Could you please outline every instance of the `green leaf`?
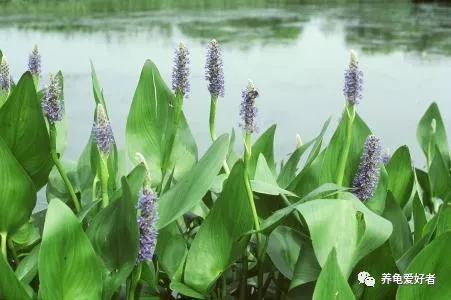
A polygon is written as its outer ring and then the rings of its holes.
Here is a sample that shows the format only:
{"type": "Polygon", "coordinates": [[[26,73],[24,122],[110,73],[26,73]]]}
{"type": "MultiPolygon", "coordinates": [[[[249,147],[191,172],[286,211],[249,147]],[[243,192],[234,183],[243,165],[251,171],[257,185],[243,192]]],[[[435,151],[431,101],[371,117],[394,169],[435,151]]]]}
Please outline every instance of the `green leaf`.
{"type": "Polygon", "coordinates": [[[260,155],[258,160],[254,178],[251,182],[253,191],[260,193],[271,195],[276,195],[283,194],[295,197],[298,197],[293,193],[283,189],[279,186],[267,162],[263,155],[260,155]]]}
{"type": "Polygon", "coordinates": [[[36,190],[30,178],[15,158],[2,138],[0,136],[0,160],[1,164],[0,179],[0,233],[5,233],[9,234],[14,232],[27,222],[31,215],[33,209],[36,203],[36,190]]]}
{"type": "MultiPolygon", "coordinates": [[[[349,119],[348,113],[345,108],[340,122],[330,142],[325,151],[322,163],[321,172],[319,180],[320,183],[336,183],[339,166],[344,151],[347,132],[347,123],[349,119]]],[[[356,112],[352,127],[352,139],[346,163],[345,174],[343,180],[343,186],[351,187],[354,176],[359,166],[360,158],[366,139],[372,132],[356,112]]]]}
{"type": "MultiPolygon", "coordinates": [[[[118,155],[117,146],[114,142],[113,147],[108,156],[107,161],[108,172],[109,176],[108,181],[108,188],[109,192],[113,192],[116,188],[116,181],[118,173],[118,155]]],[[[95,107],[94,120],[96,119],[97,109],[97,104],[102,104],[108,116],[108,112],[107,107],[96,73],[94,66],[91,61],[91,71],[92,83],[94,98],[96,106],[95,107]]],[[[90,156],[91,163],[92,173],[97,175],[100,171],[101,156],[97,146],[91,137],[89,141],[91,149],[90,156]]]]}
{"type": "Polygon", "coordinates": [[[348,199],[320,199],[303,203],[297,207],[307,223],[312,241],[313,247],[319,263],[324,266],[330,251],[334,248],[336,249],[337,261],[346,278],[360,259],[361,259],[381,245],[389,238],[392,231],[392,226],[390,222],[372,212],[359,200],[351,194],[342,194],[350,198],[348,199]]]}
{"type": "Polygon", "coordinates": [[[170,288],[175,291],[183,295],[194,298],[195,299],[205,299],[205,296],[186,285],[180,282],[176,281],[171,281],[170,288]]]}
{"type": "Polygon", "coordinates": [[[305,237],[295,230],[286,226],[278,226],[269,236],[268,246],[267,249],[267,253],[276,268],[287,278],[291,280],[293,277],[296,263],[298,259],[300,250],[306,242],[305,237]]]}
{"type": "Polygon", "coordinates": [[[394,274],[399,272],[395,262],[388,242],[387,242],[362,259],[358,266],[355,269],[351,278],[355,279],[354,282],[353,287],[357,287],[358,289],[362,289],[362,297],[359,299],[371,300],[380,299],[378,300],[395,299],[395,297],[397,286],[394,284],[380,284],[384,272],[385,273],[394,274]],[[367,287],[358,281],[358,273],[363,272],[361,271],[367,272],[375,279],[376,283],[374,287],[367,287]]]}
{"type": "Polygon", "coordinates": [[[23,260],[21,260],[16,270],[15,271],[17,277],[21,282],[25,284],[29,284],[37,274],[38,272],[38,259],[40,247],[38,244],[23,260]]]}
{"type": "Polygon", "coordinates": [[[275,169],[274,150],[274,140],[276,125],[274,124],[265,131],[255,142],[252,146],[251,153],[251,158],[249,162],[249,174],[250,178],[254,177],[257,166],[258,159],[259,159],[261,153],[265,157],[270,169],[274,174],[276,173],[275,169]]]}
{"type": "Polygon", "coordinates": [[[403,254],[403,256],[396,261],[397,266],[401,273],[405,273],[406,268],[410,263],[424,247],[428,244],[436,230],[437,224],[439,219],[435,216],[425,225],[424,230],[423,237],[411,247],[408,251],[403,254]]]}
{"type": "Polygon", "coordinates": [[[47,213],[39,257],[38,265],[40,284],[40,292],[43,299],[75,299],[81,295],[88,299],[101,299],[102,287],[102,263],[96,255],[94,250],[87,236],[84,232],[76,217],[68,207],[61,200],[55,199],[50,202],[47,213]]]}
{"type": "Polygon", "coordinates": [[[423,151],[427,157],[433,157],[433,154],[437,146],[448,170],[450,164],[450,160],[449,149],[445,127],[438,107],[436,103],[432,103],[422,117],[418,125],[417,130],[417,138],[423,151]],[[436,127],[436,131],[433,135],[431,124],[433,119],[435,119],[436,127]]]}
{"type": "Polygon", "coordinates": [[[282,167],[279,175],[277,179],[277,182],[281,187],[286,188],[296,176],[297,169],[301,158],[303,155],[317,139],[317,137],[311,141],[303,145],[295,150],[290,156],[286,164],[282,167]]]}
{"type": "Polygon", "coordinates": [[[137,258],[139,239],[139,232],[136,211],[134,204],[137,200],[138,194],[132,195],[126,179],[123,176],[122,183],[122,197],[115,201],[99,212],[93,220],[88,229],[87,234],[96,252],[102,259],[107,270],[107,274],[104,280],[103,299],[110,299],[120,286],[130,274],[135,267],[137,258]]]}
{"type": "Polygon", "coordinates": [[[389,177],[389,182],[388,189],[393,193],[394,199],[402,208],[408,201],[411,195],[414,182],[414,175],[412,166],[412,162],[409,150],[407,146],[402,146],[395,151],[390,160],[387,166],[387,170],[389,177]]]}
{"type": "MultiPolygon", "coordinates": [[[[166,155],[165,150],[168,138],[165,134],[168,128],[174,120],[174,109],[169,105],[175,101],[175,97],[162,78],[155,64],[151,61],[147,60],[144,65],[140,77],[139,82],[134,95],[127,121],[126,130],[126,141],[129,157],[134,162],[136,152],[142,153],[146,160],[151,172],[153,184],[158,185],[162,179],[161,169],[166,155]]],[[[172,170],[175,163],[175,178],[180,179],[193,167],[197,160],[197,147],[187,124],[186,119],[182,113],[179,127],[175,141],[171,159],[172,163],[168,168],[172,170]]]]}
{"type": "Polygon", "coordinates": [[[238,161],[233,168],[225,185],[222,193],[216,201],[208,216],[202,224],[192,244],[187,257],[184,276],[184,283],[202,294],[206,294],[209,288],[215,281],[242,252],[246,245],[243,241],[235,243],[244,233],[252,229],[253,225],[252,212],[247,193],[244,178],[244,166],[242,161],[238,161]]]}
{"type": "Polygon", "coordinates": [[[154,295],[159,295],[158,284],[157,280],[158,280],[156,272],[154,265],[152,261],[146,261],[142,263],[142,268],[141,279],[146,282],[149,286],[150,292],[154,295]]]}
{"type": "Polygon", "coordinates": [[[432,161],[430,166],[428,176],[429,174],[429,179],[434,197],[438,197],[444,200],[446,196],[451,190],[451,177],[449,169],[448,169],[444,160],[441,154],[437,151],[432,161]]]}
{"type": "Polygon", "coordinates": [[[32,298],[26,292],[24,284],[20,282],[11,268],[2,255],[0,255],[0,299],[2,296],[6,299],[23,300],[28,300],[32,298]]]}
{"type": "Polygon", "coordinates": [[[438,220],[437,227],[436,236],[438,236],[447,232],[451,231],[451,207],[449,203],[443,206],[438,216],[438,220]]]}
{"type": "Polygon", "coordinates": [[[425,226],[427,222],[423,205],[422,205],[418,192],[416,192],[414,197],[413,200],[413,209],[414,231],[414,242],[416,243],[421,240],[421,239],[423,235],[423,229],[425,226]]]}
{"type": "Polygon", "coordinates": [[[451,261],[449,258],[449,245],[451,245],[451,232],[447,232],[436,238],[419,253],[411,262],[404,273],[423,274],[431,274],[435,275],[434,284],[429,284],[425,282],[422,284],[402,285],[398,288],[397,297],[396,299],[403,300],[418,300],[423,299],[446,300],[451,298],[451,290],[449,284],[451,277],[450,269],[451,271],[451,261]]]}
{"type": "Polygon", "coordinates": [[[366,201],[366,206],[379,215],[382,215],[386,205],[387,189],[389,182],[389,177],[383,163],[381,161],[380,166],[380,174],[378,183],[375,191],[372,197],[366,201]]]}
{"type": "Polygon", "coordinates": [[[158,239],[156,247],[156,252],[158,257],[158,261],[161,268],[171,279],[175,276],[178,269],[185,261],[185,257],[188,251],[187,246],[185,240],[178,227],[176,222],[172,222],[172,223],[162,229],[159,230],[158,239]]]}
{"type": "Polygon", "coordinates": [[[313,296],[313,300],[336,299],[350,300],[355,298],[346,278],[343,274],[338,263],[336,250],[333,248],[328,255],[325,263],[323,269],[320,274],[317,282],[315,288],[313,296]]]}
{"type": "Polygon", "coordinates": [[[292,290],[301,285],[317,280],[318,277],[321,271],[321,268],[316,258],[311,241],[304,241],[301,246],[299,253],[298,258],[294,267],[293,276],[290,285],[289,290],[292,290]]]}
{"type": "Polygon", "coordinates": [[[0,110],[0,134],[13,153],[17,160],[27,172],[33,181],[38,190],[47,183],[48,176],[53,165],[50,153],[50,144],[49,137],[46,125],[39,101],[38,101],[32,75],[28,72],[21,77],[17,86],[9,97],[7,101],[0,110]]]}
{"type": "MultiPolygon", "coordinates": [[[[46,196],[48,203],[53,199],[57,198],[64,201],[67,204],[71,203],[71,197],[63,180],[59,172],[55,166],[49,175],[48,183],[46,189],[46,196]]],[[[62,164],[71,183],[76,192],[79,186],[77,176],[76,163],[72,161],[63,160],[62,164]]]]}
{"type": "Polygon", "coordinates": [[[393,231],[390,237],[390,244],[393,255],[395,259],[400,258],[407,250],[411,248],[413,244],[412,237],[409,225],[407,220],[403,212],[398,203],[394,201],[393,196],[389,193],[386,203],[386,208],[384,212],[383,216],[392,223],[393,227],[393,231]]]}
{"type": "Polygon", "coordinates": [[[265,234],[271,233],[275,228],[279,225],[291,214],[301,205],[305,202],[335,194],[339,188],[334,184],[325,184],[316,189],[306,196],[294,203],[288,206],[281,209],[277,210],[270,216],[261,223],[261,231],[265,234]]]}
{"type": "Polygon", "coordinates": [[[228,148],[228,135],[223,135],[218,138],[190,172],[190,176],[186,176],[171,189],[160,197],[159,204],[159,213],[160,217],[157,226],[160,230],[182,215],[198,204],[211,187],[214,180],[219,171],[226,156],[228,148]]]}

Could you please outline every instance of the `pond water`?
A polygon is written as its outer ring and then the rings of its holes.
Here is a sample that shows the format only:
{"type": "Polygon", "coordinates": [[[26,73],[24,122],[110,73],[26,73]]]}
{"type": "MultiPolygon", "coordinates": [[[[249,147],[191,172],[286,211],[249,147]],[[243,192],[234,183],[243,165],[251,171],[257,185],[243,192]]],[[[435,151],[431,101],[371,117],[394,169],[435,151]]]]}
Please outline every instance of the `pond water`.
{"type": "Polygon", "coordinates": [[[166,81],[170,83],[173,49],[181,39],[191,51],[191,95],[185,102],[184,108],[201,153],[207,149],[210,143],[208,128],[209,96],[204,78],[205,48],[208,40],[215,38],[222,43],[225,65],[226,96],[218,102],[217,133],[230,132],[232,127],[238,128],[240,95],[249,78],[253,79],[262,96],[258,100],[258,127],[263,131],[274,122],[278,124],[276,135],[276,153],[279,159],[293,150],[297,132],[306,141],[314,137],[329,116],[334,115],[333,127],[343,109],[344,99],[342,95],[343,73],[348,63],[350,48],[358,51],[365,82],[364,97],[357,109],[377,136],[381,137],[385,147],[394,151],[399,145],[408,144],[417,164],[423,164],[423,156],[416,140],[416,124],[432,100],[438,103],[449,130],[451,117],[451,7],[436,5],[414,5],[409,2],[370,3],[296,4],[289,1],[191,1],[182,7],[175,5],[175,1],[112,1],[90,0],[74,2],[17,2],[13,0],[0,5],[0,47],[8,57],[15,80],[25,71],[28,54],[36,43],[42,52],[44,74],[61,70],[65,77],[66,108],[69,124],[69,139],[65,159],[77,159],[87,141],[90,132],[94,106],[90,78],[90,59],[94,63],[108,106],[116,138],[120,148],[124,146],[126,118],[143,63],[147,59],[153,59],[166,81]]]}

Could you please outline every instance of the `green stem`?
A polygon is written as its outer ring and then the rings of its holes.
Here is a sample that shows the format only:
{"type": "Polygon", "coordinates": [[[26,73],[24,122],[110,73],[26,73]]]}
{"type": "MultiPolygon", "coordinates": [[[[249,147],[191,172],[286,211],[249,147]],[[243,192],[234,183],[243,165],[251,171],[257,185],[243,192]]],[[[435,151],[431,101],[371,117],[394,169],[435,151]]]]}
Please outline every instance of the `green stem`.
{"type": "Polygon", "coordinates": [[[216,138],[215,127],[215,121],[217,102],[217,97],[212,95],[211,98],[210,114],[209,119],[210,133],[212,141],[215,141],[217,137],[216,138]]]}
{"type": "Polygon", "coordinates": [[[136,289],[138,285],[140,278],[141,278],[142,266],[140,263],[133,271],[129,279],[130,281],[129,288],[127,291],[126,299],[129,300],[133,300],[135,299],[135,295],[136,289]]]}
{"type": "Polygon", "coordinates": [[[12,241],[13,240],[8,240],[7,243],[9,247],[9,248],[11,251],[12,256],[14,260],[14,263],[17,264],[19,263],[19,258],[17,252],[14,247],[14,245],[12,241]]]}
{"type": "Polygon", "coordinates": [[[245,145],[244,164],[245,184],[248,195],[249,200],[252,211],[255,230],[257,231],[256,235],[257,241],[257,250],[258,272],[258,299],[260,300],[262,295],[261,296],[261,292],[262,286],[261,286],[263,279],[262,267],[262,262],[264,257],[264,253],[261,248],[262,244],[260,229],[260,225],[252,190],[250,182],[249,173],[249,164],[251,157],[251,136],[249,132],[246,132],[245,137],[245,145]]]}
{"type": "Polygon", "coordinates": [[[241,274],[242,272],[240,291],[240,295],[239,299],[242,300],[246,300],[247,292],[247,280],[248,264],[247,249],[245,249],[243,255],[242,270],[241,274]]]}
{"type": "Polygon", "coordinates": [[[225,272],[222,277],[222,293],[221,297],[222,299],[226,299],[227,295],[227,280],[225,272]]]}
{"type": "Polygon", "coordinates": [[[342,187],[344,176],[345,170],[347,163],[351,144],[352,140],[352,131],[353,123],[355,116],[355,106],[351,104],[348,104],[346,108],[346,113],[347,111],[348,117],[346,127],[345,147],[344,150],[342,157],[340,158],[339,165],[337,181],[337,186],[342,187]]]}
{"type": "Polygon", "coordinates": [[[0,239],[1,249],[3,256],[6,262],[7,260],[7,233],[0,233],[0,239]]]}
{"type": "Polygon", "coordinates": [[[63,167],[59,159],[56,149],[56,141],[57,133],[56,128],[54,124],[49,124],[50,140],[50,149],[52,160],[58,171],[63,180],[66,187],[74,204],[74,206],[77,212],[81,211],[80,210],[80,204],[73,187],[69,180],[63,167]]]}
{"type": "Polygon", "coordinates": [[[92,201],[95,201],[97,197],[97,184],[99,181],[97,174],[94,178],[92,186],[92,201]]]}
{"type": "Polygon", "coordinates": [[[176,136],[180,123],[180,117],[182,113],[183,101],[183,94],[179,91],[176,92],[174,107],[175,111],[174,118],[173,127],[170,127],[169,134],[168,148],[166,148],[166,154],[163,162],[162,169],[162,175],[159,190],[160,194],[163,190],[163,183],[166,176],[168,167],[169,167],[170,159],[174,145],[176,136]]]}
{"type": "MultiPolygon", "coordinates": [[[[217,139],[215,129],[215,122],[217,103],[217,97],[212,95],[211,98],[210,114],[209,121],[210,135],[213,142],[217,139]]],[[[226,160],[224,160],[223,164],[223,168],[227,176],[230,174],[230,169],[228,165],[226,160]]]]}
{"type": "Polygon", "coordinates": [[[108,186],[109,175],[108,170],[108,165],[107,156],[103,154],[101,154],[100,163],[100,180],[102,192],[102,206],[104,207],[108,206],[109,203],[108,186]]]}

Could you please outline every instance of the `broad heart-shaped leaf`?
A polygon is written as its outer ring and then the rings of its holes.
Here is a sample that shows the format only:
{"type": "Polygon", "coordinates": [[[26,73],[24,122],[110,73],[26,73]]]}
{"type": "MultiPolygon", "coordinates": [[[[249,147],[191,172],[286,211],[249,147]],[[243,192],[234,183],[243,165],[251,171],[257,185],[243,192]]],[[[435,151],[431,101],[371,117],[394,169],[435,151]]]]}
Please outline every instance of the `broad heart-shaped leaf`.
{"type": "Polygon", "coordinates": [[[383,216],[392,223],[393,227],[393,231],[390,237],[390,244],[394,259],[400,258],[413,244],[412,237],[409,225],[407,220],[403,212],[398,203],[394,201],[393,196],[390,192],[387,197],[386,203],[387,203],[383,216]]]}
{"type": "Polygon", "coordinates": [[[261,154],[258,160],[254,178],[251,182],[252,187],[253,191],[264,194],[273,195],[285,194],[290,196],[297,197],[294,193],[283,189],[279,186],[264,156],[261,154]]]}
{"type": "Polygon", "coordinates": [[[356,299],[347,281],[347,276],[344,276],[339,265],[337,258],[337,253],[334,247],[327,256],[324,266],[320,274],[317,282],[315,288],[313,296],[313,300],[336,299],[340,299],[347,300],[356,299]]]}
{"type": "MultiPolygon", "coordinates": [[[[107,161],[108,172],[109,176],[108,183],[108,188],[109,192],[113,192],[116,188],[116,183],[118,171],[118,152],[115,142],[108,156],[107,161]]],[[[95,111],[93,121],[96,119],[97,109],[96,109],[98,104],[102,104],[106,111],[108,116],[108,111],[107,107],[96,73],[95,68],[91,62],[91,72],[93,91],[95,103],[95,111]]],[[[91,159],[91,166],[93,174],[97,174],[100,172],[100,168],[101,156],[97,146],[91,137],[89,141],[91,145],[91,153],[90,151],[91,159]]]]}
{"type": "Polygon", "coordinates": [[[302,214],[308,226],[314,250],[320,265],[324,266],[328,255],[332,248],[336,248],[338,264],[346,278],[350,275],[352,269],[358,262],[362,258],[381,245],[389,238],[392,231],[392,226],[390,222],[370,211],[362,202],[352,195],[347,193],[341,194],[348,199],[320,199],[307,202],[297,206],[298,211],[302,214]]]}
{"type": "Polygon", "coordinates": [[[0,298],[3,299],[26,300],[32,299],[27,293],[23,284],[19,280],[9,265],[4,259],[3,255],[0,255],[0,298]]]}
{"type": "Polygon", "coordinates": [[[292,280],[295,266],[298,259],[300,250],[303,246],[303,244],[307,242],[301,234],[292,228],[285,226],[279,226],[270,234],[267,249],[267,253],[276,268],[287,278],[292,280]]]}
{"type": "Polygon", "coordinates": [[[159,213],[160,217],[157,226],[159,229],[163,228],[198,204],[211,187],[213,182],[221,167],[227,153],[229,138],[226,133],[217,139],[191,171],[188,177],[186,176],[171,189],[162,195],[159,201],[159,213]]]}
{"type": "Polygon", "coordinates": [[[427,157],[431,157],[432,159],[433,153],[437,147],[443,158],[448,170],[450,166],[450,159],[448,142],[445,128],[438,106],[434,101],[429,107],[421,119],[418,125],[417,130],[417,138],[423,151],[427,157]],[[435,134],[433,133],[432,128],[432,123],[435,118],[435,134]]]}
{"type": "Polygon", "coordinates": [[[86,299],[101,299],[102,291],[102,273],[103,267],[81,225],[70,209],[61,200],[55,199],[50,202],[47,213],[44,228],[40,252],[38,265],[40,284],[40,292],[43,299],[76,299],[82,295],[86,299]]]}
{"type": "MultiPolygon", "coordinates": [[[[325,151],[322,163],[321,172],[319,180],[320,183],[337,183],[337,176],[340,164],[343,158],[343,155],[347,133],[347,125],[349,118],[346,108],[345,108],[340,122],[330,142],[325,151]]],[[[346,163],[345,172],[342,184],[345,186],[350,187],[354,176],[359,164],[366,137],[372,132],[356,112],[355,117],[352,123],[352,136],[351,143],[346,163]]]]}
{"type": "Polygon", "coordinates": [[[423,282],[423,284],[401,285],[398,290],[396,299],[403,300],[418,300],[423,299],[446,300],[451,299],[451,289],[449,284],[451,280],[451,261],[449,258],[449,247],[451,244],[451,232],[448,232],[441,235],[435,239],[420,252],[411,262],[404,273],[423,274],[427,276],[430,274],[434,275],[434,282],[423,282]]]}
{"type": "MultiPolygon", "coordinates": [[[[164,150],[167,146],[169,137],[165,136],[168,128],[174,121],[174,110],[170,104],[175,102],[175,97],[162,78],[155,64],[151,61],[147,60],[144,65],[140,77],[139,82],[134,95],[127,121],[126,130],[126,139],[128,154],[131,160],[134,161],[136,152],[142,153],[146,160],[151,171],[153,184],[157,185],[160,183],[162,175],[161,170],[166,154],[164,150]]],[[[180,124],[175,141],[171,159],[172,163],[168,168],[172,170],[175,162],[175,178],[179,179],[191,169],[197,160],[197,147],[190,131],[183,113],[182,114],[180,124]]]]}
{"type": "Polygon", "coordinates": [[[209,288],[215,281],[242,252],[246,244],[239,242],[235,243],[244,233],[252,229],[253,225],[252,212],[245,186],[244,163],[240,160],[234,166],[220,196],[216,201],[208,216],[202,224],[192,244],[187,257],[184,275],[184,283],[202,294],[206,294],[209,288]]]}
{"type": "Polygon", "coordinates": [[[407,146],[402,146],[395,151],[390,160],[386,168],[389,176],[389,182],[388,189],[393,193],[394,199],[398,204],[401,208],[405,206],[409,199],[411,195],[414,181],[414,175],[413,171],[412,162],[409,150],[407,146]]]}
{"type": "Polygon", "coordinates": [[[25,171],[17,161],[4,141],[0,136],[0,196],[0,233],[12,233],[18,229],[27,222],[31,215],[33,209],[36,203],[36,191],[33,183],[25,171]]]}
{"type": "Polygon", "coordinates": [[[274,124],[265,131],[255,142],[252,146],[251,153],[251,158],[249,162],[249,174],[250,178],[254,177],[257,165],[258,160],[261,153],[265,157],[270,169],[274,174],[276,173],[275,169],[274,150],[274,139],[275,135],[276,125],[274,124]]]}
{"type": "Polygon", "coordinates": [[[14,90],[0,110],[0,135],[8,145],[16,158],[32,179],[38,191],[46,183],[53,164],[50,153],[50,146],[49,137],[44,118],[37,96],[33,80],[31,73],[27,72],[22,76],[14,90]]]}
{"type": "Polygon", "coordinates": [[[96,252],[102,259],[106,268],[106,277],[104,280],[103,299],[111,299],[112,296],[131,273],[136,264],[138,250],[139,232],[137,221],[136,209],[133,203],[136,203],[137,194],[132,195],[126,179],[122,177],[122,196],[97,214],[88,228],[87,234],[96,252]]]}

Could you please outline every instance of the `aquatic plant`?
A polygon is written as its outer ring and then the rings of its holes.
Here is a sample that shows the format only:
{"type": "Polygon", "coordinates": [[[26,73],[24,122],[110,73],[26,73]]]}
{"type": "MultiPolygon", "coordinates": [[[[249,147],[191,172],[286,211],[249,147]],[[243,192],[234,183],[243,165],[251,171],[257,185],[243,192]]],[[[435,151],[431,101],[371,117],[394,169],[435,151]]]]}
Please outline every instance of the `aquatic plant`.
{"type": "MultiPolygon", "coordinates": [[[[67,139],[63,73],[52,75],[46,89],[39,89],[40,56],[37,50],[33,52],[33,72],[26,71],[17,83],[8,86],[9,91],[0,95],[0,299],[210,299],[331,299],[422,299],[424,294],[433,299],[447,299],[451,297],[448,250],[451,245],[449,196],[451,191],[451,160],[444,122],[437,105],[432,103],[417,125],[417,137],[426,159],[425,167],[413,166],[408,146],[398,147],[390,157],[382,152],[380,143],[358,112],[356,105],[361,96],[362,80],[355,53],[351,52],[351,62],[345,73],[345,107],[330,139],[325,141],[330,118],[315,138],[304,143],[298,134],[292,152],[278,165],[274,152],[276,125],[271,126],[257,136],[257,102],[260,92],[250,80],[241,95],[241,132],[215,136],[216,99],[223,95],[224,73],[219,44],[214,40],[209,43],[205,73],[211,102],[209,123],[212,143],[199,158],[196,142],[183,111],[183,101],[189,91],[188,49],[181,43],[176,49],[171,90],[152,61],[145,61],[127,118],[125,159],[117,148],[108,115],[108,105],[92,66],[93,104],[93,127],[83,152],[77,161],[66,160],[63,145],[81,142],[67,139]],[[380,279],[400,283],[401,274],[425,274],[431,284],[381,284],[380,279]],[[50,204],[45,210],[33,213],[38,193],[45,188],[45,197],[50,204]],[[244,153],[236,152],[236,144],[242,140],[244,153]]],[[[2,89],[8,79],[5,56],[0,51],[2,89]]],[[[240,94],[236,91],[227,96],[238,104],[240,94]]]]}
{"type": "Polygon", "coordinates": [[[39,52],[38,47],[39,46],[35,45],[30,55],[29,56],[28,65],[28,69],[31,73],[32,75],[37,77],[39,78],[41,74],[41,65],[42,61],[41,60],[41,56],[39,52]]]}

